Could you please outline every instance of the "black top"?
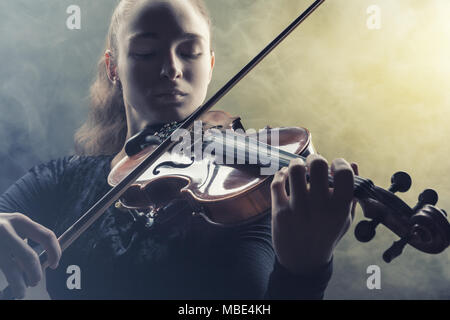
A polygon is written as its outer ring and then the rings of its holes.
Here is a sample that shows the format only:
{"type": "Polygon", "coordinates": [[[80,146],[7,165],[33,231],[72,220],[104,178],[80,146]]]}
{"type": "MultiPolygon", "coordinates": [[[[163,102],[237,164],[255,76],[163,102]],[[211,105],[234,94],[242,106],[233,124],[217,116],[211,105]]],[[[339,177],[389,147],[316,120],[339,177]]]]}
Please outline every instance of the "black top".
{"type": "MultiPolygon", "coordinates": [[[[136,222],[130,214],[112,207],[63,253],[59,267],[55,270],[47,269],[47,289],[51,298],[56,299],[277,299],[321,299],[332,273],[332,263],[322,267],[311,275],[293,276],[276,261],[271,239],[271,217],[268,213],[256,221],[243,226],[225,228],[211,225],[198,216],[194,216],[186,201],[177,201],[166,211],[175,213],[165,224],[155,224],[153,228],[146,229],[140,221],[136,222]],[[81,271],[81,289],[68,289],[66,283],[69,276],[66,269],[71,265],[78,265],[81,271]]],[[[111,188],[107,183],[112,156],[69,156],[36,166],[29,171],[0,197],[0,212],[20,212],[52,230],[59,236],[111,188]]]]}

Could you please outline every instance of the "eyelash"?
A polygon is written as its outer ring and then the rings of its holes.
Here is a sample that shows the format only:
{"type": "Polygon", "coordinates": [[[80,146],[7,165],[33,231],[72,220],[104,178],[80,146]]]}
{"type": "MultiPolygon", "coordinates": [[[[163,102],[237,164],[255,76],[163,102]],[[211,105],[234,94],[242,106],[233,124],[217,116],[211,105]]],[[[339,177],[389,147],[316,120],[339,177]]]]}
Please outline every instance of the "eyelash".
{"type": "Polygon", "coordinates": [[[203,53],[197,53],[193,54],[182,54],[180,55],[187,58],[194,59],[199,58],[202,54],[203,53]]]}
{"type": "Polygon", "coordinates": [[[131,55],[138,58],[148,58],[153,57],[157,54],[153,53],[143,54],[138,54],[136,53],[131,55]]]}
{"type": "MultiPolygon", "coordinates": [[[[131,55],[137,58],[144,59],[148,59],[153,57],[156,56],[156,53],[140,54],[139,54],[136,53],[131,55]]],[[[200,57],[203,53],[189,54],[185,54],[181,53],[180,55],[185,58],[190,59],[196,59],[200,57]]]]}

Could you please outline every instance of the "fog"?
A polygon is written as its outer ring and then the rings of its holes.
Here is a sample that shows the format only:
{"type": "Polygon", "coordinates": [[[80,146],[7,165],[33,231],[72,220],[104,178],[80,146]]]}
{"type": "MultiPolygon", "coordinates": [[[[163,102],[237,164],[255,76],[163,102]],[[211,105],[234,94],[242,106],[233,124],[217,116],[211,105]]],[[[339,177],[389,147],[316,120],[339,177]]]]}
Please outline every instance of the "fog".
{"type": "MultiPolygon", "coordinates": [[[[441,196],[437,206],[450,210],[449,154],[450,80],[450,24],[448,17],[450,2],[445,0],[328,0],[215,107],[242,117],[245,128],[261,128],[268,124],[272,126],[301,126],[310,129],[317,150],[328,159],[342,157],[359,164],[361,176],[370,178],[379,186],[388,187],[391,175],[398,170],[407,171],[413,179],[412,189],[401,197],[412,206],[416,203],[418,194],[427,188],[434,188],[441,196]],[[366,9],[371,5],[377,5],[381,12],[380,29],[370,29],[366,23],[371,16],[366,9]]],[[[0,193],[36,164],[73,153],[73,134],[86,118],[88,105],[88,88],[95,74],[97,61],[102,53],[109,21],[116,1],[107,0],[12,0],[0,2],[0,56],[2,60],[0,78],[0,193]],[[81,8],[81,30],[70,30],[66,27],[67,7],[74,4],[81,8]]],[[[377,238],[366,244],[359,243],[353,235],[355,222],[336,250],[334,261],[334,274],[326,293],[326,299],[450,299],[450,251],[430,256],[407,246],[402,255],[389,264],[382,261],[382,253],[398,238],[382,226],[377,229],[377,238]],[[369,290],[365,282],[370,275],[365,272],[369,265],[378,265],[381,270],[381,289],[369,290]]],[[[213,36],[216,64],[209,94],[213,94],[312,2],[303,0],[206,0],[214,23],[213,36]]],[[[28,298],[47,298],[41,287],[29,294],[28,298]]],[[[356,221],[362,220],[362,212],[358,209],[356,221]]]]}

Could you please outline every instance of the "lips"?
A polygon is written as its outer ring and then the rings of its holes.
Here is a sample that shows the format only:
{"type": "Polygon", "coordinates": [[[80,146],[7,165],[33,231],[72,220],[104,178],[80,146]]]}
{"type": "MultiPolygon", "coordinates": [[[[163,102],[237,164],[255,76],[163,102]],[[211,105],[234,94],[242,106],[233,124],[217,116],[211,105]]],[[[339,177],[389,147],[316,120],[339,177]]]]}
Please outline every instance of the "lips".
{"type": "Polygon", "coordinates": [[[162,90],[157,91],[154,95],[154,97],[159,104],[166,105],[178,105],[183,104],[186,100],[187,93],[177,88],[170,88],[162,90]]]}
{"type": "Polygon", "coordinates": [[[174,88],[172,89],[168,89],[162,90],[156,93],[155,95],[156,97],[173,96],[185,96],[188,94],[181,90],[174,88]]]}

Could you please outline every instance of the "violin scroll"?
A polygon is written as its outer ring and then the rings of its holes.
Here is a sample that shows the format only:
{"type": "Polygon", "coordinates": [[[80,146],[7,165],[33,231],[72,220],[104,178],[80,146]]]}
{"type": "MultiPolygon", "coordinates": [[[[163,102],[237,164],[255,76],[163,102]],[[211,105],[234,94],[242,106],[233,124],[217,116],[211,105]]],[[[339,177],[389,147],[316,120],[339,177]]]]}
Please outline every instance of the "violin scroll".
{"type": "Polygon", "coordinates": [[[432,254],[437,254],[445,250],[450,245],[450,225],[447,219],[445,211],[434,206],[438,200],[438,195],[433,189],[427,189],[419,195],[417,204],[411,208],[399,198],[394,195],[394,192],[405,192],[411,187],[411,179],[407,173],[403,172],[398,172],[391,177],[392,186],[387,190],[374,186],[372,190],[368,192],[365,199],[360,199],[365,216],[371,219],[370,221],[366,220],[359,222],[355,229],[355,237],[362,242],[367,242],[373,239],[376,233],[375,229],[380,224],[384,225],[400,237],[400,239],[396,241],[384,252],[383,257],[384,261],[388,263],[400,255],[407,244],[408,244],[421,251],[432,254]]]}

